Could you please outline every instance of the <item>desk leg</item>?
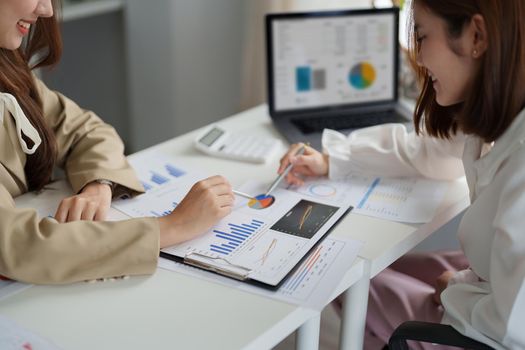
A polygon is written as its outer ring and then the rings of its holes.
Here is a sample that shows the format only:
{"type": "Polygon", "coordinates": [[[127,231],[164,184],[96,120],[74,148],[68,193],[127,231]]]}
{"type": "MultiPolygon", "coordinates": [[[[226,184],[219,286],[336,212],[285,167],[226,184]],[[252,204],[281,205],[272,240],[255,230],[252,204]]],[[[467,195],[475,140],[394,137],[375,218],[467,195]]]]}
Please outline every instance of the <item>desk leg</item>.
{"type": "Polygon", "coordinates": [[[353,285],[344,293],[342,307],[342,314],[340,334],[340,341],[339,350],[358,350],[363,349],[363,343],[365,327],[370,279],[369,266],[365,267],[365,272],[359,281],[353,285]]]}
{"type": "Polygon", "coordinates": [[[319,346],[319,342],[320,324],[321,317],[320,313],[305,323],[297,330],[296,335],[296,350],[318,350],[319,346]]]}

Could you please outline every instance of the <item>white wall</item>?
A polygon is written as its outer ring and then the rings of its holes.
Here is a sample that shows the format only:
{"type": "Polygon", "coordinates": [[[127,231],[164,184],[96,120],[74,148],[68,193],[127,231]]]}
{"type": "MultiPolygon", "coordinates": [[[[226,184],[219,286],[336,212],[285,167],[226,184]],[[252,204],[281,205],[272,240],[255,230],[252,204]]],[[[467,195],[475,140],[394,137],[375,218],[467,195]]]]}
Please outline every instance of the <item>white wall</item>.
{"type": "Polygon", "coordinates": [[[94,111],[106,121],[115,127],[123,139],[127,141],[129,136],[126,69],[123,63],[125,60],[123,18],[121,10],[105,14],[62,23],[62,29],[64,45],[63,57],[58,66],[50,71],[42,70],[41,74],[43,79],[49,87],[59,91],[71,98],[83,107],[94,111]]]}
{"type": "Polygon", "coordinates": [[[126,143],[128,154],[238,112],[240,102],[241,46],[244,6],[243,0],[167,0],[151,2],[142,0],[126,0],[124,9],[73,20],[63,23],[64,54],[61,62],[52,72],[42,72],[43,79],[49,86],[64,93],[85,108],[93,110],[106,121],[114,126],[126,143]]]}
{"type": "Polygon", "coordinates": [[[141,0],[128,0],[126,11],[130,108],[132,149],[136,150],[141,149],[237,112],[239,104],[243,0],[172,0],[152,3],[141,0]]]}

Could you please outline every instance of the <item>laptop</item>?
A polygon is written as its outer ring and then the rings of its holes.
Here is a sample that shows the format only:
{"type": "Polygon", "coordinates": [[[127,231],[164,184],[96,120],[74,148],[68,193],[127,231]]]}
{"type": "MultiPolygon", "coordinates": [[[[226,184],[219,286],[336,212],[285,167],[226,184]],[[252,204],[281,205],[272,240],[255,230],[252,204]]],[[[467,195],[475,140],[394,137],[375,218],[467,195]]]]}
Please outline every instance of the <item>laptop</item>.
{"type": "Polygon", "coordinates": [[[399,52],[398,31],[399,13],[397,8],[298,13],[268,14],[266,18],[267,71],[269,113],[277,129],[292,143],[307,142],[320,150],[322,130],[328,128],[347,133],[359,128],[385,123],[409,122],[410,114],[398,104],[398,72],[399,52]]]}

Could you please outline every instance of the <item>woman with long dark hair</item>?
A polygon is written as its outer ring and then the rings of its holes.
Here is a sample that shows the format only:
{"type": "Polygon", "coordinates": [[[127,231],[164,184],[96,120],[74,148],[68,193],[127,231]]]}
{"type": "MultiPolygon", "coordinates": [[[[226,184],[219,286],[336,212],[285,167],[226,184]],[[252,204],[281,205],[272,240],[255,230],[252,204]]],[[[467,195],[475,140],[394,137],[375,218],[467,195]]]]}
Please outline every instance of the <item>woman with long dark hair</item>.
{"type": "Polygon", "coordinates": [[[170,246],[202,234],[216,222],[230,212],[234,198],[229,184],[224,178],[217,176],[198,182],[170,215],[160,218],[142,218],[118,222],[104,222],[113,195],[124,192],[134,195],[144,191],[123,154],[123,145],[116,132],[93,113],[82,109],[66,97],[50,90],[31,73],[33,69],[54,64],[60,59],[61,41],[57,21],[58,0],[0,0],[0,274],[16,280],[33,283],[63,283],[113,276],[154,273],[160,247],[170,246]],[[76,195],[63,199],[58,208],[54,219],[40,219],[34,209],[16,209],[13,198],[27,191],[40,190],[51,181],[55,165],[63,168],[76,195]]]}
{"type": "MultiPolygon", "coordinates": [[[[422,83],[422,90],[415,108],[415,133],[408,133],[401,125],[385,125],[356,132],[347,137],[331,131],[325,132],[323,141],[327,152],[322,154],[310,148],[301,156],[293,157],[299,145],[294,145],[281,161],[280,173],[291,161],[295,167],[286,179],[292,183],[302,183],[301,175],[328,175],[333,177],[353,171],[364,171],[391,176],[405,176],[422,175],[435,178],[454,178],[462,174],[459,161],[461,157],[470,192],[471,204],[461,220],[458,233],[463,253],[446,252],[405,256],[373,279],[370,287],[365,348],[378,349],[385,345],[392,332],[401,322],[412,319],[450,324],[460,332],[496,348],[525,348],[525,232],[523,222],[525,201],[525,0],[412,0],[412,43],[410,51],[422,83]]],[[[433,344],[413,344],[418,348],[437,349],[433,344]]]]}

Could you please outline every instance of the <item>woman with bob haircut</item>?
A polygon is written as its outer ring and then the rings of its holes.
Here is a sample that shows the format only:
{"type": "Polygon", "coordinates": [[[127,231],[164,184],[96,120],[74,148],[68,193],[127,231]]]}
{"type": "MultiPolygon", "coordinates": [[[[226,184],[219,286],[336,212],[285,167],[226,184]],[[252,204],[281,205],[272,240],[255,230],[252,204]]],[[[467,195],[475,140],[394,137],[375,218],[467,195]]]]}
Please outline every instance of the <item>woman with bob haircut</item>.
{"type": "MultiPolygon", "coordinates": [[[[369,297],[365,349],[379,349],[384,346],[395,328],[404,321],[417,320],[450,324],[461,333],[498,349],[525,349],[525,230],[523,224],[525,201],[525,0],[412,0],[411,5],[411,44],[409,49],[422,85],[414,116],[415,133],[409,133],[400,125],[385,125],[357,131],[347,137],[326,129],[323,136],[324,155],[308,146],[303,156],[293,156],[300,145],[293,145],[281,161],[280,172],[291,162],[294,166],[286,179],[293,184],[302,184],[302,175],[328,175],[333,179],[352,171],[379,173],[385,176],[423,176],[442,179],[453,179],[461,176],[463,166],[469,188],[471,203],[461,220],[457,233],[463,253],[441,252],[430,254],[410,254],[400,259],[372,280],[369,297]]],[[[433,344],[414,343],[414,348],[437,349],[433,344]]]]}
{"type": "Polygon", "coordinates": [[[160,248],[176,244],[202,234],[221,218],[230,213],[234,199],[229,183],[220,176],[211,177],[195,184],[183,200],[171,214],[161,218],[141,218],[117,222],[104,222],[112,197],[120,193],[137,194],[145,191],[125,158],[123,145],[116,132],[93,113],[82,109],[64,96],[50,90],[32,74],[32,69],[57,63],[61,52],[61,43],[56,14],[60,4],[58,0],[0,0],[0,275],[23,282],[53,284],[125,275],[150,274],[155,271],[160,248]],[[57,165],[64,168],[75,195],[62,201],[57,210],[55,220],[47,218],[39,219],[34,209],[19,209],[15,207],[13,198],[28,191],[39,190],[51,181],[53,169],[57,165]]]}

